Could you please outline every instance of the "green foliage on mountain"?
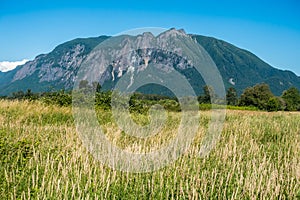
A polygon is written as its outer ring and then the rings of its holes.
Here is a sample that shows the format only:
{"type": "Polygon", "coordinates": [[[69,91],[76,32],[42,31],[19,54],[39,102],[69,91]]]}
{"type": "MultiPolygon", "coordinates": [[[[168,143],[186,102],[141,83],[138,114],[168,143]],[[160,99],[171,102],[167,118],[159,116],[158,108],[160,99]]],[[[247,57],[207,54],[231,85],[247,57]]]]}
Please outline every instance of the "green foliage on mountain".
{"type": "Polygon", "coordinates": [[[27,89],[31,89],[33,92],[37,92],[58,91],[62,89],[70,90],[71,88],[64,79],[60,79],[53,81],[41,81],[41,78],[43,78],[43,74],[39,74],[42,65],[49,65],[49,70],[56,68],[61,68],[66,71],[69,71],[69,73],[76,74],[78,69],[74,66],[72,66],[68,69],[64,69],[67,67],[60,64],[63,56],[68,55],[72,55],[74,52],[74,48],[79,45],[83,46],[83,51],[75,57],[83,56],[83,58],[90,53],[90,51],[96,47],[101,42],[108,38],[108,36],[99,36],[101,37],[84,38],[80,38],[72,40],[57,46],[54,50],[47,54],[42,54],[37,56],[33,61],[37,61],[35,68],[36,68],[35,72],[19,80],[13,80],[16,74],[24,65],[19,66],[13,70],[3,73],[2,71],[0,74],[0,95],[12,95],[13,92],[16,92],[21,90],[25,92],[27,89]]]}
{"type": "Polygon", "coordinates": [[[78,38],[64,43],[57,46],[53,51],[48,54],[47,55],[47,59],[53,59],[53,61],[58,61],[61,57],[63,55],[73,50],[74,47],[78,45],[81,45],[85,47],[83,52],[81,53],[84,55],[85,55],[91,52],[95,47],[108,38],[110,37],[108,36],[101,36],[97,37],[83,38],[78,38]]]}
{"type": "Polygon", "coordinates": [[[268,64],[263,61],[252,53],[246,50],[241,49],[235,46],[224,41],[209,37],[197,35],[191,35],[209,54],[214,61],[218,68],[223,78],[226,89],[234,85],[228,83],[231,78],[235,84],[234,86],[239,94],[246,88],[263,82],[268,84],[271,90],[275,95],[279,96],[285,90],[293,86],[300,89],[300,77],[297,76],[292,72],[284,70],[280,70],[272,67],[268,64]]]}
{"type": "MultiPolygon", "coordinates": [[[[33,62],[36,64],[30,67],[34,68],[34,73],[28,73],[24,78],[16,79],[14,78],[19,71],[23,69],[26,64],[18,67],[10,72],[0,73],[0,95],[10,95],[14,92],[21,90],[25,92],[28,88],[35,92],[57,91],[62,89],[71,90],[73,85],[74,77],[78,70],[80,64],[92,49],[109,37],[107,36],[99,36],[101,37],[75,39],[57,46],[53,51],[48,54],[44,54],[37,56],[33,62]],[[58,75],[54,73],[60,73],[61,76],[66,76],[57,79],[45,78],[47,70],[51,72],[53,77],[58,75]],[[76,48],[82,48],[80,51],[76,52],[76,48]],[[70,63],[70,67],[65,65],[70,63]],[[79,61],[75,60],[80,57],[79,61]]],[[[209,37],[197,35],[191,35],[209,54],[218,68],[223,79],[226,90],[233,86],[238,96],[242,94],[245,89],[260,83],[265,83],[269,85],[272,92],[275,96],[280,96],[282,92],[293,86],[299,90],[300,88],[300,77],[296,76],[293,72],[281,70],[272,67],[250,52],[239,48],[224,41],[209,37]]],[[[206,84],[201,76],[194,68],[188,68],[186,69],[175,69],[186,77],[198,96],[204,93],[202,89],[206,84]]],[[[171,92],[154,85],[148,85],[140,88],[139,92],[151,94],[156,94],[172,96],[171,92]]],[[[112,89],[116,82],[108,82],[102,86],[104,90],[108,90],[112,89]]]]}

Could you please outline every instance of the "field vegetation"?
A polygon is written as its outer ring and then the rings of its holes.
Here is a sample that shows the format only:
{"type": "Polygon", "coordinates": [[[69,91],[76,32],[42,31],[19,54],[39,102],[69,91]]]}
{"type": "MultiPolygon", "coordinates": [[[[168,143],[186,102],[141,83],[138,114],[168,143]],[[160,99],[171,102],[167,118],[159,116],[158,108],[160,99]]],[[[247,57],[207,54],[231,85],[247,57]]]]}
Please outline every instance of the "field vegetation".
{"type": "MultiPolygon", "coordinates": [[[[0,100],[0,199],[296,199],[300,197],[300,112],[274,112],[238,110],[227,110],[226,118],[219,142],[207,157],[199,157],[198,153],[202,139],[205,134],[210,117],[210,110],[201,111],[200,128],[189,150],[176,161],[159,170],[147,173],[133,173],[116,171],[94,159],[82,144],[76,131],[71,107],[62,105],[50,104],[44,101],[14,100],[0,100]]],[[[102,125],[108,139],[113,142],[121,148],[148,148],[140,145],[160,145],[167,142],[177,130],[181,112],[169,111],[167,122],[157,137],[147,143],[131,141],[133,138],[120,131],[112,118],[111,111],[100,106],[96,106],[99,121],[102,125]]],[[[132,115],[136,122],[142,124],[147,123],[147,113],[136,112],[132,109],[132,115]]]]}

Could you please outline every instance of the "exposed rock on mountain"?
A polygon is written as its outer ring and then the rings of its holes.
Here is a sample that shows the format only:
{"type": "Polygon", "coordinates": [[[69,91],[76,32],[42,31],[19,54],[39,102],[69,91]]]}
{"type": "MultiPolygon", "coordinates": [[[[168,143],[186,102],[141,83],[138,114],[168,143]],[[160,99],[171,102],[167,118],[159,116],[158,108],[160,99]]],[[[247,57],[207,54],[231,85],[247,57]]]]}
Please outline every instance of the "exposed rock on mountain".
{"type": "MultiPolygon", "coordinates": [[[[159,49],[152,48],[158,42],[160,47],[169,46],[175,40],[183,40],[188,37],[196,43],[191,45],[199,45],[199,49],[208,53],[215,63],[223,79],[226,88],[234,86],[240,94],[247,87],[263,82],[269,84],[271,89],[274,94],[279,95],[289,87],[294,86],[300,89],[300,77],[296,76],[293,72],[277,69],[272,67],[248,51],[236,47],[226,42],[214,38],[197,35],[188,35],[182,30],[171,29],[155,37],[147,32],[137,36],[131,36],[125,35],[119,36],[118,51],[119,58],[108,65],[100,80],[105,89],[112,89],[121,76],[130,71],[137,71],[142,70],[151,64],[156,64],[160,69],[166,73],[170,70],[176,70],[185,76],[192,86],[197,94],[200,94],[205,83],[202,77],[195,69],[190,61],[181,55],[182,49],[175,48],[170,52],[159,49]],[[136,51],[131,52],[131,59],[125,59],[121,57],[128,54],[128,49],[141,46],[146,48],[136,48],[136,51]]],[[[13,92],[20,90],[26,90],[30,88],[33,92],[39,92],[62,89],[71,90],[79,68],[89,54],[96,46],[111,37],[105,36],[101,36],[95,38],[77,39],[64,43],[58,46],[50,53],[37,56],[34,60],[18,67],[11,71],[5,72],[0,72],[0,95],[9,95],[13,92]]],[[[161,93],[162,91],[156,91],[155,87],[149,88],[143,90],[152,93],[161,93]]]]}

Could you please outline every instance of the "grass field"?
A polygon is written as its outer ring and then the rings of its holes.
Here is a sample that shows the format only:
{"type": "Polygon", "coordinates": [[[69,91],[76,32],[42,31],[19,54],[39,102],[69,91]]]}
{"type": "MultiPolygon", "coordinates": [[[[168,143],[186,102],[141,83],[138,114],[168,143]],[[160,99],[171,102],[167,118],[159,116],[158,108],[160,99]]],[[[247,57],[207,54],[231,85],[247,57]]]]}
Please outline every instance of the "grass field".
{"type": "MultiPolygon", "coordinates": [[[[150,173],[132,173],[115,171],[97,161],[88,153],[78,137],[73,120],[71,107],[60,107],[53,105],[47,105],[37,102],[0,101],[0,199],[164,199],[300,199],[300,113],[245,111],[228,110],[221,138],[216,147],[207,157],[201,158],[197,155],[200,143],[209,119],[210,111],[201,111],[201,128],[189,151],[175,162],[164,168],[150,173]]],[[[99,121],[103,124],[108,139],[123,148],[142,145],[146,142],[135,142],[128,136],[119,130],[114,123],[109,112],[98,110],[99,121]]],[[[147,145],[159,145],[165,142],[174,134],[180,113],[170,113],[167,125],[156,139],[147,141],[147,145]]],[[[148,118],[144,116],[134,116],[139,123],[146,123],[148,118]]]]}

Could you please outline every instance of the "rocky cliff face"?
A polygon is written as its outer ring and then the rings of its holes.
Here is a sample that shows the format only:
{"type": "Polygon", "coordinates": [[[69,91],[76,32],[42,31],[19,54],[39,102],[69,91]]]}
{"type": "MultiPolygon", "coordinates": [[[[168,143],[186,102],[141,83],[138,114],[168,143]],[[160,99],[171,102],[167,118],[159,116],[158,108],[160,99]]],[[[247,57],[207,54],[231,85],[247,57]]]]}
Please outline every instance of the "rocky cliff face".
{"type": "MultiPolygon", "coordinates": [[[[205,55],[205,50],[194,40],[182,30],[171,29],[162,33],[156,37],[150,33],[146,33],[136,36],[119,36],[110,38],[99,45],[91,54],[87,60],[88,66],[85,67],[87,71],[83,71],[84,75],[79,79],[88,79],[90,82],[98,80],[104,89],[113,89],[117,83],[126,73],[129,77],[126,83],[129,87],[134,83],[136,79],[142,72],[147,73],[154,72],[152,76],[164,74],[166,76],[172,72],[176,71],[183,75],[188,80],[190,80],[190,84],[197,94],[201,93],[204,82],[199,73],[193,65],[198,62],[198,67],[205,67],[204,59],[205,55]],[[197,61],[195,56],[191,55],[190,52],[197,52],[199,57],[197,61]],[[99,78],[95,77],[95,74],[99,73],[103,74],[99,78]],[[90,66],[98,66],[97,70],[90,66]]],[[[169,94],[161,88],[161,89],[154,91],[148,86],[143,92],[163,94],[169,94]]],[[[167,81],[162,79],[161,83],[167,81]]]]}
{"type": "Polygon", "coordinates": [[[43,54],[36,57],[33,61],[29,61],[23,65],[16,68],[16,69],[6,73],[6,78],[0,76],[0,83],[2,78],[2,83],[0,87],[0,94],[7,95],[13,92],[20,90],[25,90],[29,88],[36,92],[60,89],[63,88],[68,90],[73,87],[75,76],[81,64],[90,51],[96,46],[103,41],[109,37],[106,36],[102,36],[97,38],[77,39],[71,41],[58,46],[53,51],[48,54],[43,54]]]}
{"type": "MultiPolygon", "coordinates": [[[[197,93],[200,93],[204,84],[203,78],[195,70],[192,63],[182,53],[183,48],[176,48],[176,42],[183,40],[194,48],[201,45],[200,50],[208,53],[214,61],[218,68],[222,76],[226,88],[233,86],[241,93],[247,87],[263,82],[268,83],[275,94],[280,95],[282,91],[292,86],[294,86],[300,89],[300,77],[289,71],[285,71],[276,69],[267,64],[250,52],[243,50],[223,41],[208,37],[196,35],[188,35],[182,30],[171,29],[155,37],[150,33],[146,33],[136,36],[119,36],[115,54],[117,55],[115,60],[107,64],[105,72],[99,81],[104,84],[106,89],[111,89],[122,76],[128,72],[134,72],[133,74],[146,69],[148,65],[155,64],[162,72],[166,73],[175,70],[183,74],[189,81],[197,93]],[[134,49],[127,58],[126,56],[129,49],[134,49]],[[173,51],[162,50],[167,47],[173,51]],[[158,46],[161,48],[152,48],[158,46]]],[[[30,89],[35,92],[39,92],[62,89],[70,90],[73,86],[75,78],[80,66],[95,47],[109,38],[108,35],[94,38],[77,39],[67,42],[58,46],[50,53],[37,56],[34,60],[26,63],[9,72],[0,72],[0,95],[8,95],[16,91],[30,89]]],[[[153,93],[157,92],[148,88],[153,93]]]]}
{"type": "Polygon", "coordinates": [[[67,88],[71,87],[74,79],[74,72],[76,72],[86,55],[83,53],[85,49],[85,45],[79,44],[75,44],[72,48],[65,52],[57,58],[46,55],[41,55],[32,61],[28,62],[19,69],[14,76],[12,82],[23,79],[26,77],[31,76],[36,72],[40,83],[43,82],[60,82],[64,84],[67,88]]]}

